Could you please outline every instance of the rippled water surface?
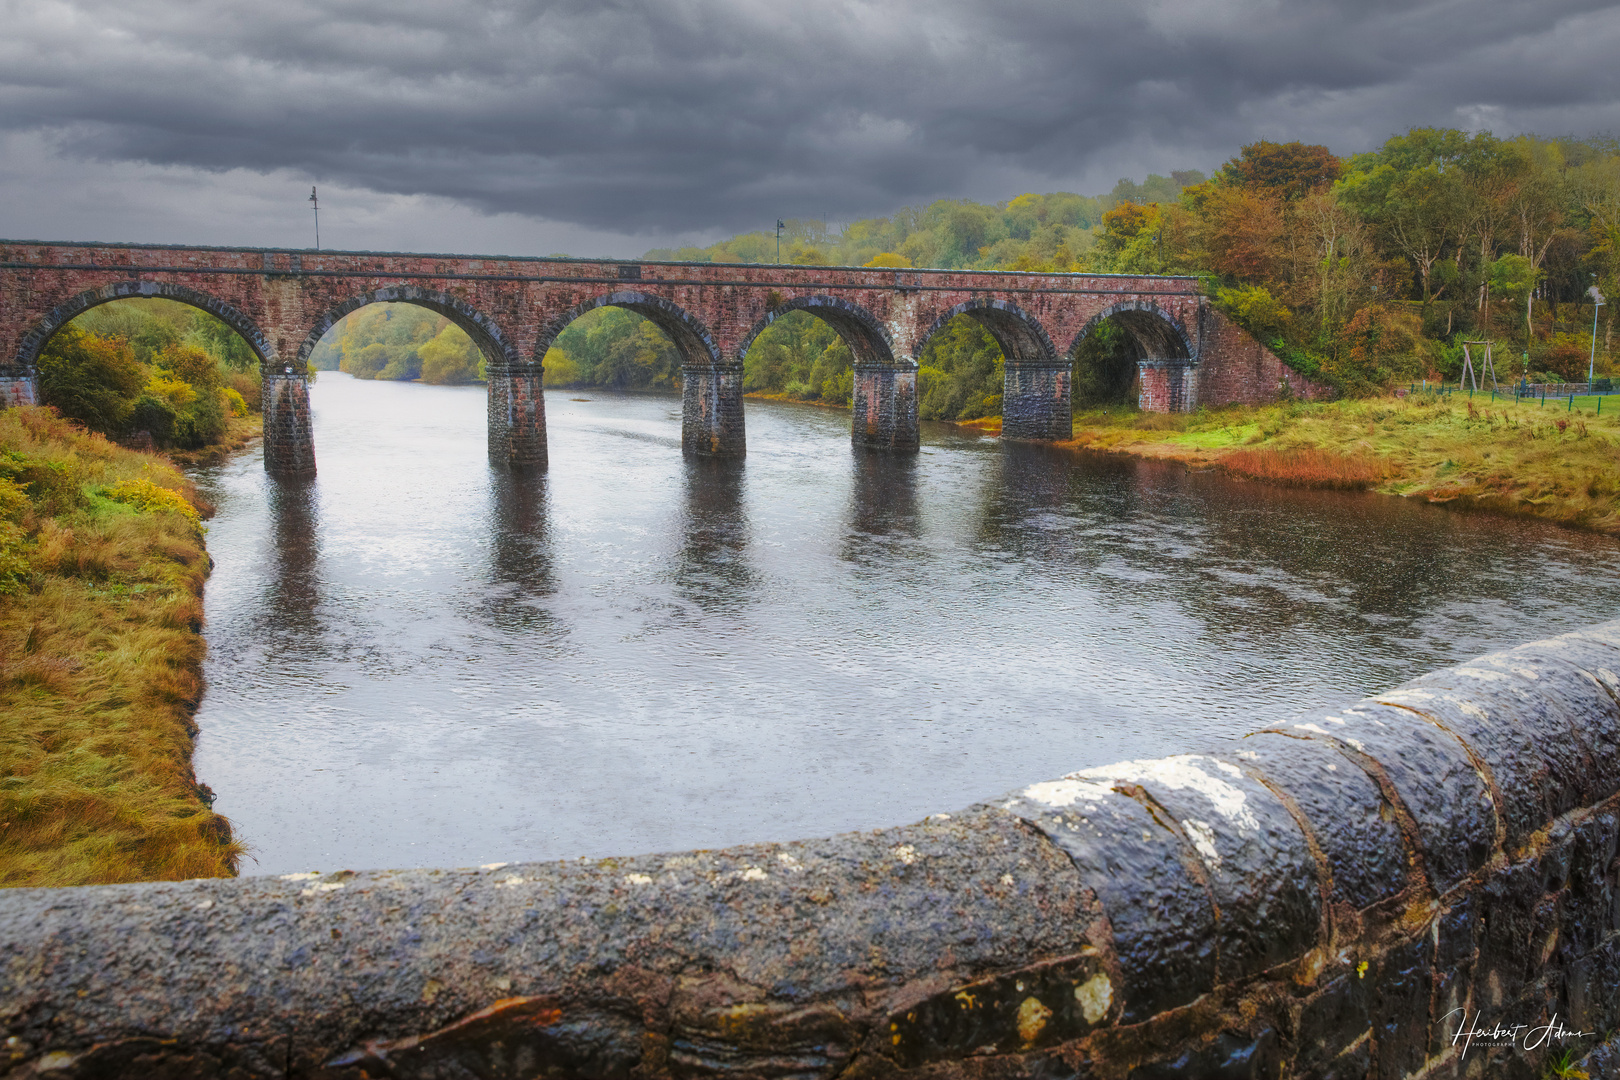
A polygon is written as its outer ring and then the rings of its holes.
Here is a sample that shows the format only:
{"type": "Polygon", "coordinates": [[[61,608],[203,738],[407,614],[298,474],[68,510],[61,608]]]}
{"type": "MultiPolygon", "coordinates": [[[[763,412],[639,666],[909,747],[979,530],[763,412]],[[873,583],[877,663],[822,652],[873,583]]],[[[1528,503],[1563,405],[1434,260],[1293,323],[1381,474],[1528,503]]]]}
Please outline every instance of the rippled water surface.
{"type": "Polygon", "coordinates": [[[1386,497],[1281,491],[1172,467],[1008,444],[926,424],[922,454],[907,459],[851,451],[846,412],[748,402],[746,462],[683,460],[676,397],[548,393],[551,465],[544,477],[509,477],[486,465],[484,389],[360,382],[326,371],[312,390],[320,478],[304,485],[269,480],[256,453],[198,476],[220,509],[207,538],[217,565],[207,589],[208,689],[198,716],[197,770],[255,855],[246,873],[483,863],[717,846],[901,823],[1085,766],[1194,748],[1317,705],[1339,703],[1473,654],[1614,616],[1620,596],[1613,541],[1538,524],[1462,515],[1386,497]]]}

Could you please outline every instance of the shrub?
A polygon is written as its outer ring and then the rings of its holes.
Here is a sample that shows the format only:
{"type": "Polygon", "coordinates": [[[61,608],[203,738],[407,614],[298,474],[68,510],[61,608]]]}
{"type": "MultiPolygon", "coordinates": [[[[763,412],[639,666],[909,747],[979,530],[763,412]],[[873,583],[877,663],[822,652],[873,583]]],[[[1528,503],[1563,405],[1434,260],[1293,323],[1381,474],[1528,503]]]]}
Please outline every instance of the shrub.
{"type": "Polygon", "coordinates": [[[103,435],[121,434],[146,380],[146,373],[127,342],[84,332],[70,325],[59,331],[42,350],[38,363],[41,398],[64,415],[103,435]]]}
{"type": "Polygon", "coordinates": [[[1569,334],[1558,334],[1549,343],[1539,359],[1541,366],[1557,374],[1560,381],[1583,381],[1588,373],[1591,354],[1589,343],[1569,334]]]}
{"type": "Polygon", "coordinates": [[[262,412],[263,385],[261,375],[256,371],[252,372],[232,372],[228,378],[229,389],[235,392],[244,403],[247,409],[252,412],[262,412]]]}
{"type": "Polygon", "coordinates": [[[1289,309],[1262,286],[1242,286],[1234,288],[1219,288],[1215,298],[1216,306],[1253,335],[1263,341],[1270,341],[1282,335],[1288,326],[1291,316],[1289,309]]]}
{"type": "Polygon", "coordinates": [[[420,376],[424,382],[437,385],[449,385],[470,383],[479,380],[482,354],[466,333],[453,324],[447,324],[436,336],[422,345],[417,351],[420,358],[420,376]]]}
{"type": "Polygon", "coordinates": [[[196,508],[180,493],[160,486],[147,479],[132,479],[117,482],[105,492],[108,498],[131,507],[143,513],[179,513],[195,526],[200,526],[200,516],[196,508]]]}
{"type": "Polygon", "coordinates": [[[1421,337],[1421,316],[1408,312],[1391,310],[1379,304],[1370,304],[1357,311],[1345,327],[1337,354],[1322,363],[1322,373],[1345,393],[1354,396],[1366,396],[1379,393],[1391,384],[1423,378],[1432,367],[1434,347],[1421,337]]]}
{"type": "Polygon", "coordinates": [[[6,481],[25,493],[36,512],[44,514],[64,514],[84,505],[83,474],[79,464],[71,458],[44,460],[15,452],[0,455],[0,481],[6,481]]]}
{"type": "Polygon", "coordinates": [[[167,446],[173,443],[179,413],[171,403],[162,397],[147,394],[141,396],[135,403],[128,422],[129,431],[139,434],[144,433],[150,437],[154,445],[167,446]]]}
{"type": "Polygon", "coordinates": [[[389,363],[390,355],[389,347],[379,342],[374,342],[352,352],[345,352],[339,369],[359,379],[374,379],[389,363]]]}

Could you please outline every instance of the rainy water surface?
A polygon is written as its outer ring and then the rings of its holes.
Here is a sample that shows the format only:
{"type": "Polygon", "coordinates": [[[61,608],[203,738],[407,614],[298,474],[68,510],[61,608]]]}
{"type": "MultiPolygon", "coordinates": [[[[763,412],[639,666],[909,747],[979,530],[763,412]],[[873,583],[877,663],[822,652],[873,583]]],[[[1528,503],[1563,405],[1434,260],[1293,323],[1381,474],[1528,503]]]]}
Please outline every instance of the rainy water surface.
{"type": "Polygon", "coordinates": [[[207,692],[198,715],[197,771],[254,855],[245,873],[490,863],[720,846],[911,822],[1077,768],[1192,749],[1320,705],[1342,703],[1448,662],[1615,616],[1620,592],[1613,541],[1535,523],[1463,515],[1387,497],[1275,490],[1176,467],[1009,444],[925,424],[922,453],[910,459],[851,451],[847,412],[748,402],[748,459],[733,464],[682,458],[677,397],[549,392],[550,470],[543,476],[504,475],[487,466],[484,390],[358,381],[326,371],[311,390],[320,476],[307,484],[268,479],[256,452],[197,477],[220,511],[209,525],[207,692]]]}

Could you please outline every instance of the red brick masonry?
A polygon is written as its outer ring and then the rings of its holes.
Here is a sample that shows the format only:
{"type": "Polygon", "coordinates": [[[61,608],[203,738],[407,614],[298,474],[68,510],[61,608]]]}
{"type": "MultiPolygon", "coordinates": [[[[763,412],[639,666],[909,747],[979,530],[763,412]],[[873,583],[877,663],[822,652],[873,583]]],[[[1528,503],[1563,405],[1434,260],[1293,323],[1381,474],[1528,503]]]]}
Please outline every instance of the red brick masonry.
{"type": "Polygon", "coordinates": [[[855,442],[902,450],[917,446],[915,362],[930,336],[958,313],[973,317],[997,339],[1007,357],[1006,431],[1017,438],[1065,438],[1070,433],[1068,359],[1077,343],[1101,320],[1114,315],[1133,334],[1143,358],[1143,405],[1158,410],[1274,399],[1285,380],[1299,397],[1324,397],[1327,389],[1303,379],[1209,305],[1192,278],[1171,277],[684,263],[0,241],[0,402],[30,400],[37,354],[55,330],[94,305],[124,297],[167,297],[208,310],[242,334],[263,360],[268,398],[279,410],[266,445],[267,466],[277,471],[313,471],[303,366],[323,334],[342,316],[374,301],[408,301],[441,312],[469,332],[489,360],[492,458],[503,463],[544,465],[544,406],[538,391],[542,358],[557,334],[583,312],[609,304],[634,310],[655,322],[680,349],[687,378],[685,442],[692,452],[731,455],[743,452],[740,364],[749,344],[773,319],[792,310],[808,310],[832,324],[849,343],[859,371],[855,442]]]}

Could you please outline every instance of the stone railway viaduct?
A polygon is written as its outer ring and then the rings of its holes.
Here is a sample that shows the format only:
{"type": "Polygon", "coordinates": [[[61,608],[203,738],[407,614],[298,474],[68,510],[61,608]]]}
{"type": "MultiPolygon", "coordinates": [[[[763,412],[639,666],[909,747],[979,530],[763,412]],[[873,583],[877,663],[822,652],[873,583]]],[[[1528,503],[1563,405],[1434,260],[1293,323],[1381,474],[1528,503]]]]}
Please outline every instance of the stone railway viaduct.
{"type": "Polygon", "coordinates": [[[683,359],[683,448],[699,455],[740,456],[744,453],[743,360],[751,343],[773,320],[791,311],[806,310],[830,324],[849,344],[855,363],[853,442],[859,446],[906,451],[918,447],[917,360],[929,338],[959,314],[975,320],[993,336],[1005,354],[1004,435],[1014,438],[1057,441],[1071,436],[1071,366],[1074,349],[1103,319],[1116,318],[1137,346],[1143,408],[1161,411],[1273,399],[1284,381],[1298,397],[1319,397],[1327,391],[1295,373],[1198,295],[1195,279],[1179,277],[687,263],[235,248],[0,241],[0,405],[37,400],[37,357],[54,332],[95,305],[122,298],[169,298],[206,310],[240,333],[261,359],[264,383],[265,467],[278,475],[312,475],[316,464],[308,403],[308,358],[324,334],[344,315],[375,302],[411,302],[445,315],[469,334],[487,358],[490,457],[497,465],[542,467],[547,463],[542,360],[553,340],[573,319],[599,306],[619,306],[646,316],[671,338],[683,359]]]}

